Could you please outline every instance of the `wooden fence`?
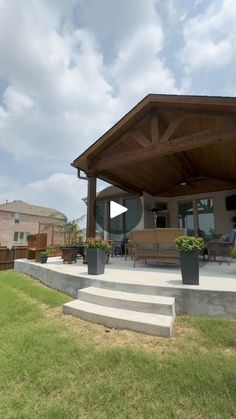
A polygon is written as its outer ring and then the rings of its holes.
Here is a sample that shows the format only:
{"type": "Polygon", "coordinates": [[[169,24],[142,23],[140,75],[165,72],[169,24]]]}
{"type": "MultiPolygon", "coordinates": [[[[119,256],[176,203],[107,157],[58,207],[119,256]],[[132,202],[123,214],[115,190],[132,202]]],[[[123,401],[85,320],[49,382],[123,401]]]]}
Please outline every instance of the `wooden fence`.
{"type": "Polygon", "coordinates": [[[0,247],[0,271],[6,270],[9,269],[13,269],[14,265],[14,260],[17,259],[22,259],[27,258],[27,246],[19,246],[17,247],[11,247],[13,248],[9,249],[6,247],[0,247]]]}

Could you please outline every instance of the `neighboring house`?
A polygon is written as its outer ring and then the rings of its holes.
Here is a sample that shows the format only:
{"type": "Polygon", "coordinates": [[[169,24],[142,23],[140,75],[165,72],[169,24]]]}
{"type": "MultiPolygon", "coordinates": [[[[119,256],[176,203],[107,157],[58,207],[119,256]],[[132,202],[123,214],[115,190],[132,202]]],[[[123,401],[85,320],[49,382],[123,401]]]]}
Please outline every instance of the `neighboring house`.
{"type": "Polygon", "coordinates": [[[0,242],[2,246],[13,247],[11,246],[26,244],[28,234],[34,234],[38,232],[40,223],[44,224],[48,223],[56,225],[64,225],[67,219],[65,215],[54,209],[32,205],[22,201],[18,200],[17,201],[9,202],[0,205],[0,242]]]}

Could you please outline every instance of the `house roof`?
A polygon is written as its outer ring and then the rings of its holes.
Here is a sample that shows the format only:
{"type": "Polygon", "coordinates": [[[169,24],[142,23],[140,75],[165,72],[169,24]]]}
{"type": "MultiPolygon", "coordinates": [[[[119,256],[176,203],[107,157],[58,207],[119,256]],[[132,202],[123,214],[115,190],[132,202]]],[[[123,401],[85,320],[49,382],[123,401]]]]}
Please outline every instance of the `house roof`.
{"type": "Polygon", "coordinates": [[[172,196],[174,195],[191,194],[215,190],[234,189],[236,185],[236,98],[224,97],[165,95],[151,94],[147,96],[81,155],[73,161],[72,166],[106,181],[123,189],[139,193],[145,191],[154,195],[172,196]],[[181,188],[180,184],[183,179],[188,180],[186,189],[181,188]]]}
{"type": "Polygon", "coordinates": [[[20,200],[16,200],[11,202],[3,204],[0,205],[0,211],[19,213],[30,215],[40,216],[45,217],[52,217],[56,219],[65,220],[67,217],[62,213],[54,209],[50,208],[33,205],[32,205],[20,200]]]}

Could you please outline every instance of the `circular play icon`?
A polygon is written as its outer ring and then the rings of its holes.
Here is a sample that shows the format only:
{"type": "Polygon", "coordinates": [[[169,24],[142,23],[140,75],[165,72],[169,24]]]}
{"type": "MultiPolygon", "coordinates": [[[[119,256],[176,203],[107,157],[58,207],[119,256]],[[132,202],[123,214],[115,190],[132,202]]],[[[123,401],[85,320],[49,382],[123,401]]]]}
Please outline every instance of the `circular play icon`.
{"type": "Polygon", "coordinates": [[[124,235],[134,229],[139,223],[142,217],[143,209],[141,197],[129,195],[123,191],[122,191],[115,187],[115,193],[111,193],[114,191],[114,187],[108,187],[99,193],[97,197],[96,204],[96,222],[102,230],[107,232],[112,235],[124,235]],[[118,195],[120,190],[120,196],[118,195]]]}

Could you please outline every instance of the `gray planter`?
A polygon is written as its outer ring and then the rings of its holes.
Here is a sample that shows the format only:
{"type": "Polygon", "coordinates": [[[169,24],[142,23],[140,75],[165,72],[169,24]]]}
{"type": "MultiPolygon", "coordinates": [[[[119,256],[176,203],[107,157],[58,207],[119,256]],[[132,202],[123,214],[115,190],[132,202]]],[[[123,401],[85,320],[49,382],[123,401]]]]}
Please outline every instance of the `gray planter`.
{"type": "Polygon", "coordinates": [[[40,263],[47,263],[48,256],[44,255],[40,255],[40,263]]]}
{"type": "Polygon", "coordinates": [[[180,254],[181,271],[182,277],[182,282],[183,284],[194,285],[199,285],[199,253],[195,251],[189,252],[185,252],[181,251],[180,254]]]}
{"type": "Polygon", "coordinates": [[[104,273],[106,258],[106,254],[104,250],[99,248],[87,248],[86,252],[87,256],[88,272],[88,274],[93,275],[97,275],[102,274],[104,273]]]}

